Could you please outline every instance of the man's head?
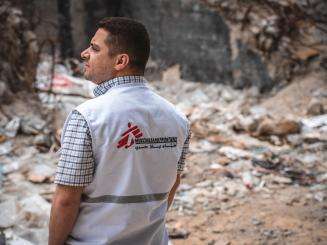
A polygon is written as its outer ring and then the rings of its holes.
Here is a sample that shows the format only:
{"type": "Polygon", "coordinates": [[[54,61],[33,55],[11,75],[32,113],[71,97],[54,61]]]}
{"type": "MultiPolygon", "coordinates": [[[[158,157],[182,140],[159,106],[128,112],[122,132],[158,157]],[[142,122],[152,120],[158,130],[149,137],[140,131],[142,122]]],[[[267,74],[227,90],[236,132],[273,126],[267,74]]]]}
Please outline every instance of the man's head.
{"type": "Polygon", "coordinates": [[[84,74],[86,78],[97,84],[115,77],[127,75],[143,75],[147,61],[149,57],[150,47],[150,43],[148,34],[143,24],[131,19],[119,17],[112,17],[101,20],[98,25],[98,29],[92,39],[88,48],[81,53],[81,57],[85,62],[85,67],[84,74]]]}

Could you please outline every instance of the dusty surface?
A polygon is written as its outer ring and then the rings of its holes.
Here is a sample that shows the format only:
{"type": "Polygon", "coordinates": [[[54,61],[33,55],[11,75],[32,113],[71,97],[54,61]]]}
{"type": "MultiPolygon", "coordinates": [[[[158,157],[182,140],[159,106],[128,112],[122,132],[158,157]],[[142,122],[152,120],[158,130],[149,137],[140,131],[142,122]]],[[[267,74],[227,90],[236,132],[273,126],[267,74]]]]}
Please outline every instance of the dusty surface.
{"type": "MultiPolygon", "coordinates": [[[[276,115],[283,115],[287,114],[301,116],[305,116],[307,111],[306,111],[311,100],[315,97],[314,93],[317,93],[317,88],[320,88],[320,92],[327,92],[327,83],[325,78],[319,75],[315,74],[310,74],[305,77],[300,79],[296,82],[286,87],[281,91],[280,91],[274,96],[264,101],[262,104],[268,111],[276,115]]],[[[319,100],[324,104],[327,104],[327,97],[320,96],[319,100]]]]}
{"type": "MultiPolygon", "coordinates": [[[[163,74],[163,81],[152,81],[149,85],[173,103],[188,116],[191,123],[192,136],[189,154],[180,186],[167,218],[167,224],[172,244],[327,244],[327,138],[326,91],[324,84],[315,79],[312,83],[300,82],[311,88],[298,92],[319,101],[319,110],[312,110],[315,115],[307,114],[309,105],[301,104],[301,113],[292,113],[292,103],[288,104],[290,109],[287,114],[280,98],[286,96],[284,91],[290,90],[294,92],[291,86],[271,97],[261,95],[254,89],[240,91],[234,90],[227,86],[214,84],[204,84],[182,81],[179,76],[178,67],[173,67],[163,74]],[[279,118],[284,118],[282,124],[279,118]],[[287,115],[287,121],[283,116],[287,115]]],[[[38,108],[31,110],[32,104],[16,103],[0,107],[0,240],[6,240],[9,245],[28,244],[46,244],[48,235],[48,223],[52,197],[54,190],[53,179],[58,159],[57,149],[60,130],[65,115],[86,98],[64,95],[57,96],[42,94],[41,98],[48,107],[40,116],[37,112],[38,108]]],[[[296,101],[299,94],[288,92],[289,101],[296,101]]]]}
{"type": "MultiPolygon", "coordinates": [[[[180,215],[175,211],[169,213],[168,218],[168,223],[186,230],[190,232],[189,236],[185,239],[174,239],[172,243],[176,245],[189,244],[294,244],[326,244],[327,238],[327,205],[323,203],[317,203],[304,197],[308,194],[307,188],[290,186],[286,187],[276,186],[276,190],[271,193],[253,193],[249,192],[246,198],[240,203],[233,205],[227,210],[212,212],[204,212],[201,206],[197,207],[195,215],[187,217],[180,215]]],[[[216,205],[219,207],[221,202],[217,201],[216,205]]]]}

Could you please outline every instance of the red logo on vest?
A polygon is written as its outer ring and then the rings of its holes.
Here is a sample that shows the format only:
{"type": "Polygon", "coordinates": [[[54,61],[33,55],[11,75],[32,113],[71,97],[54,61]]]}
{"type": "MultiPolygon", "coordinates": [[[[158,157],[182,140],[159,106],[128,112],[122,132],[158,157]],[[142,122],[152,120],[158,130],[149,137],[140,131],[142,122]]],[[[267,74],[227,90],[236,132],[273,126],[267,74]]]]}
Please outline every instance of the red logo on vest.
{"type": "Polygon", "coordinates": [[[140,130],[136,125],[134,126],[130,123],[128,123],[128,130],[125,131],[121,136],[121,138],[117,145],[117,148],[125,147],[126,149],[133,145],[135,143],[135,139],[139,138],[143,136],[143,134],[140,130]]]}

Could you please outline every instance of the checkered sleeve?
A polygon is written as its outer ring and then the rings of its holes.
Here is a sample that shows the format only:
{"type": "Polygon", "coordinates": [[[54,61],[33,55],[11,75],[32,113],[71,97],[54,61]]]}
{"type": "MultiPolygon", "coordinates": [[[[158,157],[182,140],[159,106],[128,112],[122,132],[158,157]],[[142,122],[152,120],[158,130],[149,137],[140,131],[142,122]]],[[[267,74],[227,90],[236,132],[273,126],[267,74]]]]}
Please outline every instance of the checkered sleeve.
{"type": "Polygon", "coordinates": [[[79,186],[81,187],[89,185],[92,182],[95,170],[95,162],[93,157],[92,146],[92,141],[88,125],[86,121],[82,115],[78,111],[74,110],[67,119],[66,125],[62,139],[62,143],[60,153],[60,158],[58,164],[54,183],[59,184],[73,186],[79,186]]]}
{"type": "Polygon", "coordinates": [[[182,148],[182,153],[177,165],[177,173],[179,174],[183,172],[185,164],[185,160],[187,155],[189,151],[189,144],[191,136],[191,132],[189,129],[188,134],[188,135],[184,143],[183,150],[182,148]]]}

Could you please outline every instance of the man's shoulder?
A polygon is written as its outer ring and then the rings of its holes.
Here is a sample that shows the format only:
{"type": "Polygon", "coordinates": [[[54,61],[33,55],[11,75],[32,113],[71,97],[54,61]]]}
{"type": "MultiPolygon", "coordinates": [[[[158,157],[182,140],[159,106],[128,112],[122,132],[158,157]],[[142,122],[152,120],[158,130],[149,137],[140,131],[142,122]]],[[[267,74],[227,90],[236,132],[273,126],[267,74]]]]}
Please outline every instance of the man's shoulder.
{"type": "Polygon", "coordinates": [[[102,104],[106,104],[110,103],[110,97],[106,96],[105,95],[101,95],[94,98],[92,98],[82,103],[75,108],[77,111],[82,112],[88,109],[95,110],[98,108],[100,108],[99,106],[102,104]]]}
{"type": "Polygon", "coordinates": [[[161,99],[165,104],[168,110],[169,110],[177,116],[181,118],[183,120],[188,124],[189,124],[189,121],[183,112],[178,107],[168,100],[160,95],[158,93],[154,92],[157,96],[161,98],[161,99]]]}

